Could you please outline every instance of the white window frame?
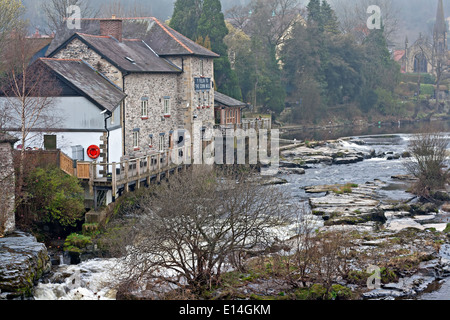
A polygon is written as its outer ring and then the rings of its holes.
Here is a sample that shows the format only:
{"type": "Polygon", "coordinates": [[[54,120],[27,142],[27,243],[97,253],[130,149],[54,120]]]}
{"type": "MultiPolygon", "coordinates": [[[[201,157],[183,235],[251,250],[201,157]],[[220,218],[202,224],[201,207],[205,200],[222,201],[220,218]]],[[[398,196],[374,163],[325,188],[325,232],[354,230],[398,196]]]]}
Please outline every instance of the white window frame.
{"type": "Polygon", "coordinates": [[[162,152],[164,151],[165,147],[165,135],[160,135],[159,140],[159,151],[162,152]]]}
{"type": "Polygon", "coordinates": [[[171,104],[170,97],[164,97],[163,100],[163,111],[165,116],[171,115],[171,104]]]}
{"type": "Polygon", "coordinates": [[[133,131],[133,145],[134,149],[138,149],[139,147],[139,131],[133,131]]]}
{"type": "Polygon", "coordinates": [[[141,99],[141,118],[148,118],[148,107],[149,103],[148,99],[143,99],[145,98],[141,99]]]}

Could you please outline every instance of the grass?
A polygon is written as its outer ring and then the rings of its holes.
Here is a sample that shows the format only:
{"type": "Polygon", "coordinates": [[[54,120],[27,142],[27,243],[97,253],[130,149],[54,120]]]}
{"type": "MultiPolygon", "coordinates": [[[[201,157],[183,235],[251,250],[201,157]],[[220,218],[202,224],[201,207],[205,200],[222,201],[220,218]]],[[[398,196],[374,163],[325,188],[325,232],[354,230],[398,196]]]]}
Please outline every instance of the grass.
{"type": "Polygon", "coordinates": [[[340,186],[334,189],[331,190],[336,194],[352,193],[352,188],[357,188],[358,186],[358,184],[351,183],[347,183],[347,184],[340,186]]]}

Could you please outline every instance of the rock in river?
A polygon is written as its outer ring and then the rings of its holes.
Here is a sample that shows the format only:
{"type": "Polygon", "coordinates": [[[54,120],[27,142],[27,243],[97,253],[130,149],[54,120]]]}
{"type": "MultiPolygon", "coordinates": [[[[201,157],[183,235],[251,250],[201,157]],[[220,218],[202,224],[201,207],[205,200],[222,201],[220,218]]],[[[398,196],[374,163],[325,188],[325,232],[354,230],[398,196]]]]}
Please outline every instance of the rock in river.
{"type": "Polygon", "coordinates": [[[4,299],[27,298],[31,296],[34,285],[44,274],[49,272],[51,268],[51,262],[46,248],[44,244],[37,242],[36,237],[20,232],[16,232],[6,238],[0,238],[0,300],[4,299]]]}

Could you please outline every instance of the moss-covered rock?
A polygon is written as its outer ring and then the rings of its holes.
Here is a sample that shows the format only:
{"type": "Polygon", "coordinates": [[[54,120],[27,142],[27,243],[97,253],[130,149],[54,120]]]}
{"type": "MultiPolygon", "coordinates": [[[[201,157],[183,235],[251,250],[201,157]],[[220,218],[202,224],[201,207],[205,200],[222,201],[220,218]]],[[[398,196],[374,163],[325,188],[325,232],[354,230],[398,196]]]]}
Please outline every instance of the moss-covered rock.
{"type": "Polygon", "coordinates": [[[34,285],[42,276],[50,271],[51,267],[51,262],[46,248],[44,244],[37,242],[35,237],[21,232],[16,232],[10,236],[0,239],[0,299],[26,298],[32,296],[34,285]]]}

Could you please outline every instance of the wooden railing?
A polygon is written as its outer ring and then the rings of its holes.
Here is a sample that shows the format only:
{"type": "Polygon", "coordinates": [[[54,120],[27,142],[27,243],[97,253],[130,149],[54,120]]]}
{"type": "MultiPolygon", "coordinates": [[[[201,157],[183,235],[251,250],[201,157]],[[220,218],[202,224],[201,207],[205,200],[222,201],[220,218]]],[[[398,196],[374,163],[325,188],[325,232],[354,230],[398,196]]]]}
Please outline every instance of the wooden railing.
{"type": "Polygon", "coordinates": [[[73,176],[75,175],[74,161],[68,156],[62,152],[61,151],[59,159],[60,161],[59,165],[61,169],[61,170],[70,175],[73,176]]]}
{"type": "MultiPolygon", "coordinates": [[[[170,150],[166,150],[162,152],[157,152],[141,157],[127,160],[117,163],[101,163],[93,162],[89,164],[89,178],[91,189],[95,182],[111,184],[113,196],[116,194],[118,186],[124,185],[126,191],[128,191],[128,184],[131,182],[136,182],[136,187],[140,188],[141,179],[149,179],[153,175],[157,175],[161,173],[184,164],[188,164],[190,160],[189,146],[179,148],[175,148],[170,150]],[[106,178],[98,174],[98,169],[104,167],[108,168],[109,176],[106,178]]],[[[83,168],[84,175],[86,168],[83,168]]],[[[81,173],[79,169],[77,173],[81,173]]]]}
{"type": "Polygon", "coordinates": [[[261,120],[257,119],[249,120],[251,119],[242,119],[242,123],[234,124],[216,125],[215,128],[226,130],[235,129],[233,130],[241,129],[245,130],[252,129],[258,130],[265,129],[270,130],[271,128],[271,119],[269,118],[262,118],[261,120]]]}

